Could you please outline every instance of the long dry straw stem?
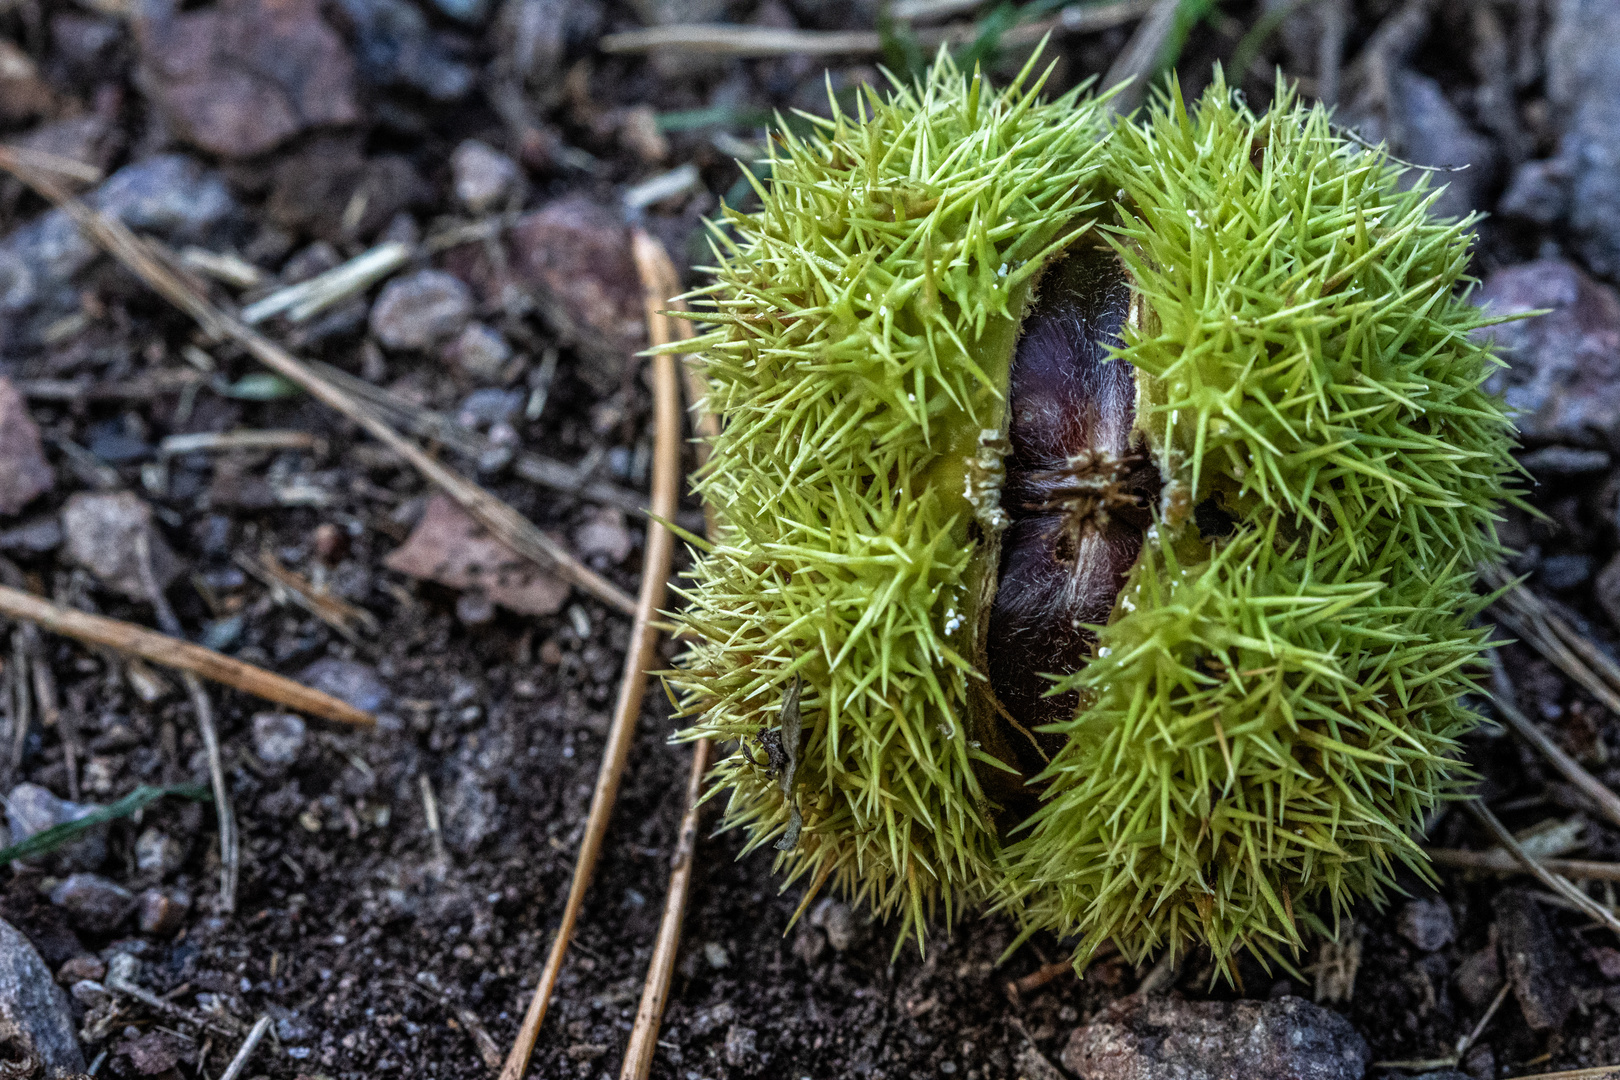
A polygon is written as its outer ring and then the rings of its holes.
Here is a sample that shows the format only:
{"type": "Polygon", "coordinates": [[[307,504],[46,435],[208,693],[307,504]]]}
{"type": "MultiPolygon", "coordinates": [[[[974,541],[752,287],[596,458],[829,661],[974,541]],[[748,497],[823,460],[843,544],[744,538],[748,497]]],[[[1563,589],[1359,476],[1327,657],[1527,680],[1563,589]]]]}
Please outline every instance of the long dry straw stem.
{"type": "MultiPolygon", "coordinates": [[[[675,358],[662,353],[653,359],[655,406],[655,445],[650,514],[641,582],[619,694],[565,908],[549,954],[519,1032],[500,1076],[502,1080],[519,1080],[524,1075],[560,972],[600,852],[633,738],[648,675],[657,660],[658,627],[654,624],[664,600],[673,554],[673,536],[663,522],[673,520],[677,511],[680,480],[680,396],[675,358]]],[[[647,246],[656,243],[639,229],[634,237],[639,266],[645,262],[647,246]]]]}

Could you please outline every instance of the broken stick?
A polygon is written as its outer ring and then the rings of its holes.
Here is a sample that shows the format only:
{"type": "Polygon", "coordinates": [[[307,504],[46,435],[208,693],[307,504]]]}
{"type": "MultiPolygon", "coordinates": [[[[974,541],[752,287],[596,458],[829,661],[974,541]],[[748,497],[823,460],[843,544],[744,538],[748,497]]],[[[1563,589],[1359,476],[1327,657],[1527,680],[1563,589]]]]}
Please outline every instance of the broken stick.
{"type": "Polygon", "coordinates": [[[91,644],[100,645],[181,671],[189,672],[306,714],[349,724],[374,726],[376,717],[330,695],[207,648],[124,621],[77,611],[11,587],[0,586],[0,616],[31,622],[51,632],[91,644]]]}

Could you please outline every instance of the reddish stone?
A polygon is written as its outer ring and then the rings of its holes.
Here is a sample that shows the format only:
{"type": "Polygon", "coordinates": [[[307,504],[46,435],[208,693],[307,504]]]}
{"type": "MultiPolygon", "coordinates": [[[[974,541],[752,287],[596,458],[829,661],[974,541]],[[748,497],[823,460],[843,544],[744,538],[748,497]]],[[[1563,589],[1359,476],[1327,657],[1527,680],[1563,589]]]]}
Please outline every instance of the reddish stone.
{"type": "Polygon", "coordinates": [[[644,328],[643,297],[631,250],[629,230],[614,210],[581,196],[568,196],[520,219],[511,232],[512,268],[521,283],[532,288],[545,316],[575,345],[585,363],[579,373],[600,390],[617,386],[626,357],[642,347],[644,328]]]}
{"type": "Polygon", "coordinates": [[[318,0],[222,0],[218,5],[178,15],[171,10],[144,11],[134,24],[151,95],[179,136],[203,149],[227,158],[246,158],[267,152],[299,132],[319,126],[353,124],[363,118],[356,97],[356,65],[339,35],[321,19],[318,0]]]}
{"type": "Polygon", "coordinates": [[[491,601],[520,614],[545,615],[559,611],[569,595],[569,586],[519,556],[490,535],[447,496],[436,494],[429,501],[423,517],[404,543],[384,560],[389,569],[458,589],[480,588],[491,601]]]}
{"type": "Polygon", "coordinates": [[[28,411],[25,401],[8,378],[0,377],[0,515],[14,515],[36,497],[54,487],[54,473],[43,455],[39,430],[28,411]]]}

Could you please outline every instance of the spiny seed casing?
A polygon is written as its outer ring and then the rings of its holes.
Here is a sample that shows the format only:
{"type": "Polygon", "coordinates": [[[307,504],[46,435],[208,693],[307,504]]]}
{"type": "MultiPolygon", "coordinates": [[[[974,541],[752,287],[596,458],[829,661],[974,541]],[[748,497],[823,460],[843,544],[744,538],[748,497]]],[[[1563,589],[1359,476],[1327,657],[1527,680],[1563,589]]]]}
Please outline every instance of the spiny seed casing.
{"type": "Polygon", "coordinates": [[[693,573],[683,622],[696,641],[673,678],[698,735],[733,746],[714,778],[751,847],[775,841],[786,880],[832,881],[918,933],[936,902],[997,903],[1033,929],[1080,934],[1079,957],[1112,937],[1128,956],[1206,941],[1223,966],[1240,947],[1274,954],[1300,945],[1300,925],[1388,887],[1395,863],[1426,867],[1411,834],[1424,812],[1456,788],[1455,741],[1475,720],[1460,704],[1481,656],[1472,567],[1499,554],[1491,516],[1510,491],[1509,423],[1482,385],[1493,361],[1469,336],[1482,317],[1456,295],[1470,237],[1460,224],[1429,219],[1423,190],[1402,192],[1388,160],[1345,141],[1286,93],[1259,119],[1216,84],[1190,113],[1175,94],[1144,119],[1109,123],[1094,101],[1074,93],[1044,104],[1029,71],[994,95],[941,61],[925,86],[865,98],[859,118],[837,112],[809,138],[782,135],[756,213],[727,210],[717,227],[715,283],[698,300],[711,330],[695,341],[724,429],[697,484],[721,523],[693,573]]]}

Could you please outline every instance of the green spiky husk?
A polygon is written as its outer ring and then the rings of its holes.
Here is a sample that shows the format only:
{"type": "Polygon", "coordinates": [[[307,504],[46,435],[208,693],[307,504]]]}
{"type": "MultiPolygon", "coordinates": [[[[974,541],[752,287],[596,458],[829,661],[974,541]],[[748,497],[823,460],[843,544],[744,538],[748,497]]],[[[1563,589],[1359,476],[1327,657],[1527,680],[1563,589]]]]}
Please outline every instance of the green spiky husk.
{"type": "Polygon", "coordinates": [[[722,528],[694,573],[683,621],[699,638],[676,679],[698,721],[688,734],[739,745],[716,769],[718,785],[730,791],[727,821],[748,828],[752,848],[783,834],[791,808],[758,747],[791,681],[801,679],[805,736],[796,767],[796,799],[805,824],[796,846],[778,857],[787,879],[832,880],[917,927],[937,898],[989,897],[1001,853],[974,765],[1000,767],[968,729],[972,636],[978,606],[965,459],[975,454],[981,431],[1000,429],[1011,350],[1034,275],[1087,225],[1105,123],[1097,106],[1074,93],[1047,104],[1024,79],[994,96],[946,65],[923,87],[865,99],[860,117],[837,114],[808,139],[782,135],[757,214],[726,211],[706,319],[719,327],[696,341],[723,430],[697,488],[718,514],[722,528]]]}
{"type": "Polygon", "coordinates": [[[1298,923],[1389,887],[1394,862],[1425,867],[1411,834],[1424,812],[1456,788],[1455,741],[1475,720],[1459,703],[1480,657],[1473,565],[1498,554],[1491,514],[1509,491],[1509,423],[1482,385],[1494,361],[1468,338],[1481,316],[1457,296],[1470,237],[1463,225],[1430,220],[1423,191],[1401,192],[1388,161],[1334,135],[1325,116],[1282,95],[1266,118],[1254,117],[1217,82],[1191,114],[1175,95],[1141,120],[1107,124],[1094,101],[1074,94],[1043,104],[1027,75],[995,95],[941,61],[924,87],[864,99],[859,117],[836,114],[809,138],[782,137],[756,214],[727,211],[717,237],[716,283],[698,299],[712,330],[696,341],[724,429],[698,485],[721,525],[694,572],[683,622],[696,640],[674,679],[699,735],[735,746],[714,775],[752,849],[782,836],[796,807],[804,830],[778,860],[786,881],[829,879],[920,931],[936,901],[995,901],[1030,928],[1081,934],[1077,957],[1112,937],[1129,956],[1203,940],[1223,966],[1239,947],[1277,955],[1300,944],[1298,923]],[[1054,728],[1066,745],[1038,778],[1042,809],[1007,834],[983,779],[1007,766],[985,712],[981,618],[994,577],[994,508],[983,505],[986,439],[1004,431],[1007,375],[1019,322],[1042,270],[1091,226],[1121,253],[1135,296],[1121,356],[1138,370],[1138,426],[1167,481],[1162,508],[1090,665],[1058,686],[1082,691],[1077,716],[1054,728]],[[804,730],[789,797],[762,743],[796,684],[804,730]],[[1201,537],[1189,511],[1212,498],[1239,524],[1230,538],[1201,537]]]}

